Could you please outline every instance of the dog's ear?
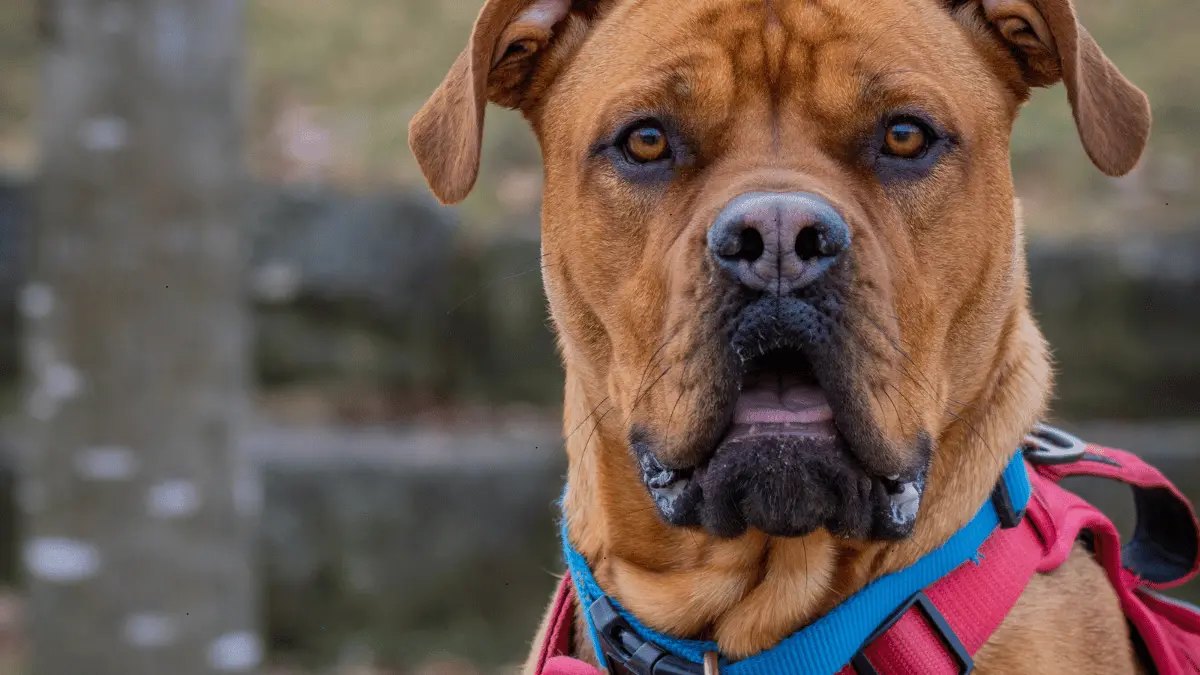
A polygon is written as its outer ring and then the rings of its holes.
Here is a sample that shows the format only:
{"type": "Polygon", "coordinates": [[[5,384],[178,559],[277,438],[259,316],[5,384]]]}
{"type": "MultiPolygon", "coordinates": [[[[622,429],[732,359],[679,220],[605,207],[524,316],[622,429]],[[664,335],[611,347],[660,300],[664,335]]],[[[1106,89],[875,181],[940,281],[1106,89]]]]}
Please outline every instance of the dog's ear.
{"type": "Polygon", "coordinates": [[[1027,86],[1049,86],[1061,80],[1064,84],[1083,146],[1094,164],[1107,175],[1116,176],[1129,172],[1136,164],[1144,149],[1150,132],[1151,114],[1146,95],[1122,75],[1078,20],[1070,0],[982,0],[983,13],[1016,58],[1027,86]]]}
{"type": "Polygon", "coordinates": [[[455,203],[465,198],[473,186],[478,174],[485,107],[489,100],[508,107],[525,107],[540,57],[549,46],[555,27],[567,19],[573,0],[488,0],[477,19],[468,44],[455,62],[439,87],[412,119],[409,126],[409,145],[434,194],[444,203],[455,203]]]}

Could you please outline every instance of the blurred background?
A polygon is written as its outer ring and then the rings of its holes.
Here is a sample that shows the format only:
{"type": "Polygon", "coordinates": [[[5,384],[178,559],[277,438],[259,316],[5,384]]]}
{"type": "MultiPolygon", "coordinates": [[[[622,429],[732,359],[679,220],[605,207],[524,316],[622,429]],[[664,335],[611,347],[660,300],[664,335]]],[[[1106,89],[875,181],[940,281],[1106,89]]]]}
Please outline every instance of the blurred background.
{"type": "MultiPolygon", "coordinates": [[[[562,375],[549,333],[538,265],[539,152],[516,113],[490,108],[480,181],[460,208],[439,207],[429,196],[406,145],[406,124],[464,45],[481,0],[145,0],[0,0],[0,673],[197,673],[490,675],[509,672],[522,657],[560,569],[552,507],[565,469],[558,427],[562,375]]],[[[1200,489],[1200,78],[1194,47],[1200,16],[1188,0],[1087,0],[1077,3],[1084,23],[1123,71],[1150,94],[1156,119],[1150,150],[1131,176],[1110,180],[1092,168],[1079,144],[1062,88],[1038,93],[1016,127],[1012,161],[1028,227],[1034,308],[1055,352],[1059,374],[1053,421],[1098,442],[1135,450],[1165,470],[1195,500],[1200,489]]],[[[1130,502],[1119,492],[1085,486],[1125,526],[1130,502]]],[[[1200,601],[1195,584],[1178,593],[1200,601]]]]}

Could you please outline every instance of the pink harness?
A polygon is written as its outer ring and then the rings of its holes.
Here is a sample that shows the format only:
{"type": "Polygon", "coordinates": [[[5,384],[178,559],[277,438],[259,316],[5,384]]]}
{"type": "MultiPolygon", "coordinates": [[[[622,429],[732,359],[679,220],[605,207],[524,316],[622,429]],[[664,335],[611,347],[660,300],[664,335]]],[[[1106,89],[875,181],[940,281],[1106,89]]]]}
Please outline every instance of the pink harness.
{"type": "MultiPolygon", "coordinates": [[[[1033,494],[1024,514],[1014,514],[1020,524],[995,530],[980,549],[979,561],[964,563],[901,606],[838,675],[933,675],[969,673],[973,657],[999,626],[1035,573],[1047,573],[1062,565],[1079,539],[1090,546],[1119,598],[1140,655],[1162,675],[1200,675],[1200,609],[1159,595],[1158,591],[1176,587],[1193,578],[1200,563],[1200,526],[1187,499],[1158,471],[1129,452],[1080,443],[1081,452],[1069,455],[1026,454],[1033,494]],[[1057,483],[1068,476],[1095,476],[1125,483],[1133,489],[1138,520],[1133,538],[1123,546],[1112,522],[1095,507],[1057,483]]],[[[545,640],[540,647],[536,675],[601,675],[599,669],[570,656],[577,600],[569,575],[565,575],[558,589],[545,640]]]]}

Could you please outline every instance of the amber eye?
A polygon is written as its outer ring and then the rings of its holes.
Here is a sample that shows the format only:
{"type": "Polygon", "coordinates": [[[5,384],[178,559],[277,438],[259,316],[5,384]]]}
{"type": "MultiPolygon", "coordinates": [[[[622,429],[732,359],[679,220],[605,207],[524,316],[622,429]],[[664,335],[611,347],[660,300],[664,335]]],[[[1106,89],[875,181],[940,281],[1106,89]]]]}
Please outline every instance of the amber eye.
{"type": "Polygon", "coordinates": [[[917,158],[927,149],[932,136],[923,125],[911,120],[899,120],[889,124],[886,130],[883,149],[887,154],[902,158],[917,158]]]}
{"type": "Polygon", "coordinates": [[[667,158],[670,154],[670,150],[665,133],[661,128],[648,124],[634,128],[628,135],[624,143],[624,150],[627,156],[631,161],[639,163],[647,163],[667,158]]]}

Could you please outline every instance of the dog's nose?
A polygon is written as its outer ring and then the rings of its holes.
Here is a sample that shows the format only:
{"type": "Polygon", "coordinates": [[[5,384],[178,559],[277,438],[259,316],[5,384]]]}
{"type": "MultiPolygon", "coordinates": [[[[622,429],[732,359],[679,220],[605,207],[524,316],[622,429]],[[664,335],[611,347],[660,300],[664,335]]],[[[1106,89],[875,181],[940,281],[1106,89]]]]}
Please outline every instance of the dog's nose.
{"type": "Polygon", "coordinates": [[[845,220],[829,202],[814,194],[802,192],[787,193],[755,192],[737,196],[718,215],[707,234],[708,247],[718,264],[743,285],[752,289],[783,294],[810,284],[821,276],[850,245],[850,232],[845,220]]]}

